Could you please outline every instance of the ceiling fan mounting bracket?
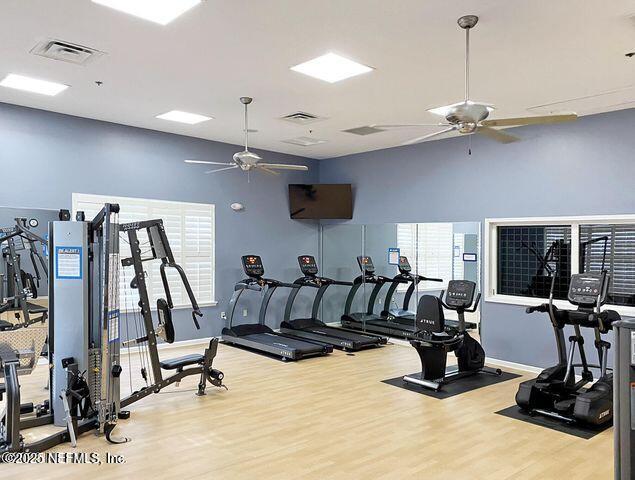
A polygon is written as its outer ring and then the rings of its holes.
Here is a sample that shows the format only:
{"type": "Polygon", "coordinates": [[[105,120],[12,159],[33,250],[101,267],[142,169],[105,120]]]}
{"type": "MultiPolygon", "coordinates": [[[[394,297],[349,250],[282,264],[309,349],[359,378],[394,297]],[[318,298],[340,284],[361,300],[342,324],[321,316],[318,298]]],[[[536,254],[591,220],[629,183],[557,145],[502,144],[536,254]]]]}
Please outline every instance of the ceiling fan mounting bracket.
{"type": "Polygon", "coordinates": [[[464,15],[457,20],[458,25],[462,28],[465,29],[470,29],[474,27],[478,23],[479,17],[475,15],[464,15]]]}
{"type": "Polygon", "coordinates": [[[251,103],[252,103],[253,99],[254,98],[248,97],[240,97],[240,100],[242,104],[247,105],[251,103]]]}

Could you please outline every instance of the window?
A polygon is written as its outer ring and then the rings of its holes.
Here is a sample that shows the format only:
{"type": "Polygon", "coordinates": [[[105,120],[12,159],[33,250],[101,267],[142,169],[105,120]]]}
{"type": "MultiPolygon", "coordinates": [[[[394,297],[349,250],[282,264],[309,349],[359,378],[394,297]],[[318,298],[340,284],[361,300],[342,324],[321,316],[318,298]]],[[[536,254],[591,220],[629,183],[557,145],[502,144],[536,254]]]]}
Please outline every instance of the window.
{"type": "Polygon", "coordinates": [[[497,292],[504,295],[545,298],[549,297],[552,285],[554,289],[554,299],[566,299],[568,290],[570,275],[570,264],[571,226],[530,225],[524,226],[497,226],[497,255],[498,259],[497,268],[497,292]]]}
{"type": "MultiPolygon", "coordinates": [[[[406,256],[410,262],[414,273],[431,278],[442,278],[445,283],[433,282],[421,282],[421,288],[439,290],[447,287],[447,282],[453,278],[453,264],[454,240],[452,223],[414,223],[412,224],[397,224],[397,245],[400,250],[400,254],[406,256]]],[[[407,290],[407,285],[400,285],[398,291],[407,290]]]]}
{"type": "Polygon", "coordinates": [[[567,297],[570,275],[581,272],[599,272],[606,269],[611,278],[607,303],[624,315],[635,315],[635,215],[564,217],[512,219],[486,219],[485,276],[487,301],[524,305],[532,305],[544,302],[549,296],[551,285],[554,279],[554,298],[564,306],[568,306],[567,297]]]}
{"type": "MultiPolygon", "coordinates": [[[[153,219],[162,219],[168,239],[176,261],[184,268],[193,291],[199,305],[214,305],[214,280],[215,258],[214,248],[215,236],[215,216],[214,205],[133,198],[82,194],[73,193],[73,217],[77,211],[85,211],[87,219],[92,219],[103,207],[104,203],[116,203],[120,205],[119,223],[125,223],[153,219]]],[[[159,271],[159,261],[146,264],[148,277],[147,281],[148,291],[151,303],[164,296],[159,271]]],[[[177,272],[172,269],[166,269],[175,306],[189,306],[189,300],[177,272]]],[[[120,278],[120,304],[129,308],[136,300],[136,293],[129,288],[127,284],[132,278],[132,267],[122,267],[120,278]]],[[[120,244],[121,258],[131,255],[126,235],[122,233],[120,244]]],[[[145,232],[139,232],[139,239],[142,245],[147,243],[145,232]]]]}
{"type": "Polygon", "coordinates": [[[603,225],[580,225],[580,257],[579,266],[580,272],[600,272],[605,269],[610,275],[611,280],[609,286],[608,298],[607,302],[613,305],[628,306],[635,306],[635,225],[623,224],[605,224],[603,225]]]}

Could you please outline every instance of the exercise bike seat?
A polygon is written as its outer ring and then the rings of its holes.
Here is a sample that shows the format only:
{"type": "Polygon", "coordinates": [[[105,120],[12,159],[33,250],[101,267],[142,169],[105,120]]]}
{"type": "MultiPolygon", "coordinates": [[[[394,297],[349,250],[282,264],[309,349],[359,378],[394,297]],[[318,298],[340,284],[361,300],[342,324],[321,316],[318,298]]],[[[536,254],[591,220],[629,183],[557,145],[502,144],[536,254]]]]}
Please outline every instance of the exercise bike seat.
{"type": "Polygon", "coordinates": [[[200,354],[191,354],[183,356],[172,359],[170,359],[160,362],[161,368],[167,370],[173,370],[182,368],[191,365],[201,364],[204,363],[204,355],[200,354]]]}

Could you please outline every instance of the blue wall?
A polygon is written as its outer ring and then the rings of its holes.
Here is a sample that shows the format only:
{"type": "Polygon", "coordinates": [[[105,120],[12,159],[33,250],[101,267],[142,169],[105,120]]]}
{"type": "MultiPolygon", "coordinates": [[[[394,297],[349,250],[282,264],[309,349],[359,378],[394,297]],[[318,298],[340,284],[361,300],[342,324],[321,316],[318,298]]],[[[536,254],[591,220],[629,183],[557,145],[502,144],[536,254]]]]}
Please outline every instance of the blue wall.
{"type": "MultiPolygon", "coordinates": [[[[219,306],[206,308],[202,331],[196,333],[187,311],[176,312],[177,340],[218,334],[223,324],[219,313],[226,310],[233,285],[242,276],[238,258],[247,252],[262,254],[268,275],[290,281],[298,276],[295,256],[305,253],[318,253],[318,229],[315,223],[289,220],[286,187],[288,182],[352,182],[355,190],[355,218],[349,224],[445,221],[482,221],[489,217],[507,217],[635,213],[635,161],[635,109],[581,118],[573,124],[513,129],[524,141],[502,146],[485,138],[473,137],[472,156],[467,155],[467,138],[455,138],[349,156],[319,162],[271,152],[262,152],[270,162],[308,163],[311,169],[307,174],[290,172],[277,177],[253,174],[251,184],[237,172],[202,176],[202,168],[183,165],[184,158],[203,158],[226,162],[239,147],[205,140],[151,131],[9,105],[0,103],[0,161],[4,172],[0,206],[59,209],[70,208],[72,192],[118,195],[216,204],[216,296],[219,306]],[[236,201],[246,204],[245,213],[231,212],[229,204],[236,201]]],[[[522,307],[488,303],[483,306],[483,341],[490,357],[539,366],[547,365],[555,359],[552,334],[546,317],[525,315],[522,307]]],[[[268,323],[275,327],[279,322],[287,292],[278,292],[272,301],[268,323]]],[[[301,315],[309,309],[312,291],[299,295],[294,315],[301,315]]],[[[259,297],[250,291],[247,307],[252,321],[255,317],[259,297]]],[[[342,286],[324,299],[327,304],[339,303],[346,292],[342,286]]],[[[362,248],[356,240],[347,246],[348,256],[362,248]]],[[[334,267],[324,275],[346,278],[334,267]]],[[[356,266],[351,262],[346,269],[357,275],[356,266]]],[[[331,249],[330,256],[341,255],[341,248],[331,249]]]]}
{"type": "MultiPolygon", "coordinates": [[[[177,340],[219,334],[224,323],[220,318],[220,312],[225,311],[235,282],[241,278],[240,256],[249,253],[262,254],[268,276],[290,280],[300,276],[295,259],[300,254],[312,253],[318,255],[318,228],[315,223],[290,220],[286,184],[315,182],[318,177],[318,162],[278,153],[260,152],[267,161],[308,164],[311,171],[283,173],[277,177],[256,173],[247,184],[247,176],[235,171],[203,176],[204,166],[190,166],[182,163],[187,157],[226,162],[239,150],[238,146],[119,125],[4,104],[0,104],[0,164],[3,170],[3,184],[0,190],[0,205],[5,206],[57,209],[71,207],[71,193],[76,192],[216,204],[216,297],[219,306],[206,308],[201,330],[196,332],[187,310],[176,311],[175,316],[177,340]],[[233,212],[228,205],[238,201],[246,205],[246,211],[239,213],[233,212]]],[[[269,325],[277,326],[280,320],[274,313],[282,311],[287,292],[280,291],[271,300],[269,325]]],[[[246,304],[251,321],[257,320],[257,306],[260,299],[256,292],[249,292],[246,304]]],[[[298,313],[311,304],[304,294],[298,297],[298,313]]]]}
{"type": "MultiPolygon", "coordinates": [[[[524,140],[517,143],[502,145],[476,135],[472,139],[472,156],[467,156],[468,138],[461,137],[371,152],[322,161],[320,167],[320,182],[352,182],[356,191],[354,218],[350,223],[420,222],[441,221],[482,221],[486,218],[507,217],[635,213],[635,158],[635,109],[616,112],[586,117],[569,124],[517,128],[512,131],[524,140]]],[[[482,312],[482,333],[484,345],[490,357],[531,365],[544,366],[555,361],[555,351],[553,336],[547,317],[525,315],[523,307],[486,303],[482,312]]]]}

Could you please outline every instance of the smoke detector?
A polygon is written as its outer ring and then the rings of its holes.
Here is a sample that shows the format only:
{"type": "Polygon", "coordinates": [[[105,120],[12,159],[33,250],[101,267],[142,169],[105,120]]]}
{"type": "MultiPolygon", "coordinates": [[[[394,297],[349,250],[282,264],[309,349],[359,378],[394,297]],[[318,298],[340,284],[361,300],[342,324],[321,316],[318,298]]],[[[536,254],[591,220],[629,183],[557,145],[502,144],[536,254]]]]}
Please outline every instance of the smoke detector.
{"type": "Polygon", "coordinates": [[[385,131],[384,129],[368,126],[361,126],[363,127],[351,128],[352,129],[343,130],[343,132],[349,133],[362,136],[373,134],[385,131]]]}
{"type": "Polygon", "coordinates": [[[30,53],[51,59],[79,65],[85,65],[104,55],[106,53],[96,49],[60,40],[52,39],[46,39],[37,43],[30,51],[30,53]]]}
{"type": "Polygon", "coordinates": [[[302,136],[300,137],[284,140],[281,142],[286,143],[306,147],[326,143],[326,140],[314,138],[312,137],[302,136]]]}
{"type": "Polygon", "coordinates": [[[284,116],[280,118],[282,120],[301,125],[305,125],[321,121],[326,119],[310,113],[299,111],[284,116]]]}

